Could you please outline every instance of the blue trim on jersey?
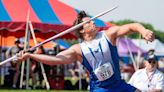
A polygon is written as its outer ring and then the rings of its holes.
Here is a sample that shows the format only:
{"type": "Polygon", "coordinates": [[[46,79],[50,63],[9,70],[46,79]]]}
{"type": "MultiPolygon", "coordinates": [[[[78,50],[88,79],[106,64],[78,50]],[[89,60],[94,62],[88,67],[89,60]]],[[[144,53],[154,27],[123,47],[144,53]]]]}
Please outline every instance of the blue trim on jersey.
{"type": "Polygon", "coordinates": [[[104,53],[103,53],[101,44],[99,42],[99,48],[100,46],[101,53],[104,59],[104,53]]]}
{"type": "Polygon", "coordinates": [[[87,61],[86,57],[84,55],[82,51],[82,56],[83,60],[82,64],[86,67],[89,72],[92,73],[93,71],[92,67],[90,65],[87,61]]]}
{"type": "Polygon", "coordinates": [[[91,48],[89,48],[90,51],[92,55],[95,59],[97,62],[97,59],[94,54],[91,48]]]}
{"type": "MultiPolygon", "coordinates": [[[[112,60],[115,62],[113,62],[115,66],[116,67],[120,67],[119,64],[119,58],[117,50],[117,47],[112,45],[107,39],[107,43],[108,42],[111,53],[112,60]]],[[[119,79],[121,79],[120,70],[119,68],[115,68],[115,72],[114,75],[119,79]]]]}

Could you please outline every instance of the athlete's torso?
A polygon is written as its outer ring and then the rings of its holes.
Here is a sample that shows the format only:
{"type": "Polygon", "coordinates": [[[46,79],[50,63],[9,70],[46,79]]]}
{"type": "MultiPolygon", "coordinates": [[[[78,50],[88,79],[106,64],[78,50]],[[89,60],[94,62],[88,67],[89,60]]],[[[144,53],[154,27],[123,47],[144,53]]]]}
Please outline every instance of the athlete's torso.
{"type": "MultiPolygon", "coordinates": [[[[89,42],[83,42],[80,44],[82,52],[83,60],[83,64],[89,71],[91,75],[91,81],[104,82],[106,80],[112,79],[120,80],[120,74],[118,60],[118,56],[116,47],[111,45],[110,42],[110,41],[106,36],[104,32],[98,32],[96,35],[95,39],[89,42]]],[[[112,80],[114,81],[116,80],[112,80]]]]}
{"type": "Polygon", "coordinates": [[[136,88],[132,87],[132,86],[127,84],[122,80],[121,79],[119,65],[119,59],[116,46],[113,46],[110,42],[110,38],[109,40],[104,31],[97,33],[95,39],[89,42],[85,42],[80,43],[80,47],[82,52],[82,56],[83,60],[82,59],[82,64],[86,67],[90,74],[90,91],[93,92],[134,92],[136,88]]]}

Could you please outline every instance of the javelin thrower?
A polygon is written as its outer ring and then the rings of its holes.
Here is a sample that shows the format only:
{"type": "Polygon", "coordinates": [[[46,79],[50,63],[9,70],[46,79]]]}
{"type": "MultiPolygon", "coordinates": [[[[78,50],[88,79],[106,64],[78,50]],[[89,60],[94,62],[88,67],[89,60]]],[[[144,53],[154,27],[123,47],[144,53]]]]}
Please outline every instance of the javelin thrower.
{"type": "Polygon", "coordinates": [[[64,64],[68,64],[74,62],[79,62],[84,65],[89,72],[90,74],[90,92],[141,92],[138,89],[128,84],[126,84],[126,82],[121,79],[119,65],[118,55],[116,45],[117,47],[116,41],[119,37],[136,32],[141,34],[144,39],[148,41],[153,41],[154,39],[154,33],[150,30],[144,28],[141,24],[137,23],[133,23],[120,26],[113,26],[106,30],[103,30],[100,32],[97,31],[97,28],[91,18],[89,18],[85,12],[81,11],[78,15],[76,20],[74,22],[74,26],[84,23],[75,30],[77,36],[82,39],[82,42],[74,45],[72,46],[68,49],[61,52],[55,56],[51,56],[40,54],[34,54],[26,52],[23,51],[18,54],[18,61],[22,61],[28,58],[31,58],[39,62],[50,65],[64,64]]]}

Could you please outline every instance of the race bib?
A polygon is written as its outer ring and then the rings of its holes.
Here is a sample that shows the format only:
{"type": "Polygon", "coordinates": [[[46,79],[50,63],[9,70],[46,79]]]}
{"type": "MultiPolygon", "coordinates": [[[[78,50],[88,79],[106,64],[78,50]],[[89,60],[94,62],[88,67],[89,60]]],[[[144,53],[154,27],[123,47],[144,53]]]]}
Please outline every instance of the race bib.
{"type": "Polygon", "coordinates": [[[96,69],[95,70],[94,72],[99,80],[99,81],[103,81],[111,77],[114,73],[112,67],[113,66],[109,63],[105,63],[107,64],[104,64],[96,69]]]}

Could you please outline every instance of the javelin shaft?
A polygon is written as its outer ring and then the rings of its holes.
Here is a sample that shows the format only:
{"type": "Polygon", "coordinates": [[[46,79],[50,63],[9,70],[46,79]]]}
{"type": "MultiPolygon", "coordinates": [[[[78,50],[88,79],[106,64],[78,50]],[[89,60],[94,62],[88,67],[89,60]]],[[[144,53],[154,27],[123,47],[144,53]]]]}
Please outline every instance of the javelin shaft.
{"type": "Polygon", "coordinates": [[[11,61],[17,57],[17,55],[16,55],[12,56],[12,57],[5,60],[1,62],[0,61],[0,66],[10,61],[11,61]]]}
{"type": "Polygon", "coordinates": [[[95,19],[108,13],[117,8],[117,7],[118,6],[114,7],[99,14],[91,18],[90,20],[86,21],[85,21],[81,23],[66,30],[54,36],[53,36],[50,38],[42,42],[31,48],[29,49],[32,50],[33,50],[42,45],[54,39],[64,35],[71,32],[72,31],[76,29],[89,22],[95,19]]]}
{"type": "MultiPolygon", "coordinates": [[[[68,29],[56,35],[51,37],[44,41],[40,43],[35,46],[32,47],[28,50],[33,50],[37,48],[38,47],[39,47],[44,44],[54,39],[64,35],[70,32],[71,32],[76,29],[91,21],[95,19],[108,13],[112,11],[117,8],[119,7],[117,6],[114,7],[103,12],[91,18],[90,20],[86,21],[83,22],[68,29]]],[[[4,61],[0,62],[0,66],[12,60],[12,59],[16,58],[16,55],[4,61]]]]}

